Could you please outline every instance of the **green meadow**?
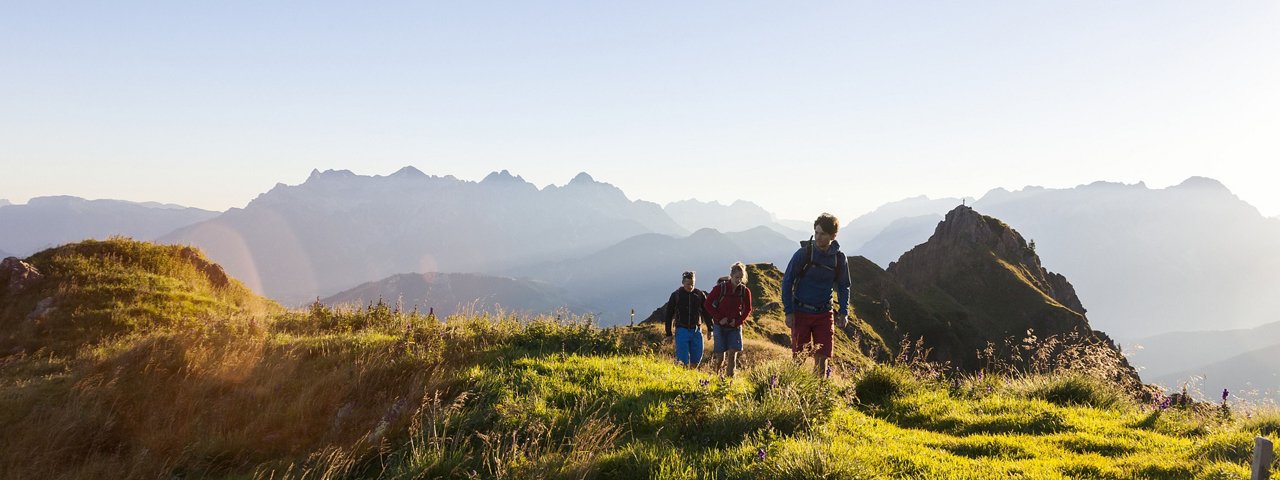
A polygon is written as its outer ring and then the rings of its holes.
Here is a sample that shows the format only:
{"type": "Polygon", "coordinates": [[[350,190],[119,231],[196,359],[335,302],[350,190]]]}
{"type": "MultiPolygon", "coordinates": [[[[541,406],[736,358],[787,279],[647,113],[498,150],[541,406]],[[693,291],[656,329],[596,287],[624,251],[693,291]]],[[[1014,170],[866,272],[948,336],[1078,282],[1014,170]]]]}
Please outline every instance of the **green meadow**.
{"type": "Polygon", "coordinates": [[[500,312],[437,317],[381,303],[357,307],[286,310],[250,294],[237,282],[212,282],[202,257],[181,254],[180,250],[117,239],[31,257],[47,278],[35,291],[5,292],[5,354],[0,361],[0,474],[7,478],[385,478],[742,479],[750,478],[1123,479],[1248,479],[1254,436],[1278,437],[1280,413],[1246,404],[1141,404],[1108,382],[1075,371],[1031,374],[960,374],[914,359],[879,364],[846,349],[831,378],[819,378],[775,342],[768,323],[750,336],[737,378],[721,378],[710,363],[695,370],[677,366],[657,324],[601,328],[582,316],[530,317],[500,312]],[[21,315],[42,298],[54,298],[58,308],[33,325],[21,315]]]}

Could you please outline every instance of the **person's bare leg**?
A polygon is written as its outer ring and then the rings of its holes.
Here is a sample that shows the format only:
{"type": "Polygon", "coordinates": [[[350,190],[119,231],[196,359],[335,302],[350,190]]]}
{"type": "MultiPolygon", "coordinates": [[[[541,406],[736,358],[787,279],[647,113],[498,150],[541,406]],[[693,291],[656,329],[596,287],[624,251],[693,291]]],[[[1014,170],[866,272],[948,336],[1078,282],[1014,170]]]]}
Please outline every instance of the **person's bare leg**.
{"type": "Polygon", "coordinates": [[[825,378],[825,374],[827,366],[828,359],[829,358],[821,354],[815,353],[814,357],[815,359],[815,371],[816,375],[820,377],[825,378]]]}
{"type": "Polygon", "coordinates": [[[731,378],[735,376],[738,351],[733,350],[725,351],[726,361],[727,359],[726,375],[731,378]]]}

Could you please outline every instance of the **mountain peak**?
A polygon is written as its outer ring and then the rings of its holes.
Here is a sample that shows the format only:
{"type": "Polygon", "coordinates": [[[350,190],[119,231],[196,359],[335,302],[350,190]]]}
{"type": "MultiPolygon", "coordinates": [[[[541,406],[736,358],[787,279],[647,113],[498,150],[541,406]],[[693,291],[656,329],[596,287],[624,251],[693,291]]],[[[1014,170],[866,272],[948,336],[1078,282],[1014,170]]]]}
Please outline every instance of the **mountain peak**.
{"type": "Polygon", "coordinates": [[[326,170],[322,172],[317,169],[313,169],[306,181],[318,180],[319,179],[342,178],[353,177],[357,176],[352,171],[344,169],[342,170],[326,170]]]}
{"type": "Polygon", "coordinates": [[[1193,189],[1211,191],[1229,192],[1229,189],[1219,181],[1211,178],[1199,176],[1192,176],[1172,188],[1185,189],[1193,189]]]}
{"type": "Polygon", "coordinates": [[[1114,378],[1128,385],[1138,385],[1138,376],[1107,336],[1090,328],[1084,308],[1073,286],[1064,276],[1044,269],[1034,249],[1026,244],[1021,235],[999,219],[983,215],[968,206],[959,206],[949,212],[928,241],[915,247],[889,266],[885,273],[909,292],[922,296],[949,313],[915,326],[912,335],[933,336],[939,351],[951,351],[950,359],[960,364],[977,365],[971,352],[1010,337],[1032,331],[1042,338],[1055,337],[1070,342],[1098,342],[1100,359],[1114,366],[1114,378]]]}
{"type": "Polygon", "coordinates": [[[397,178],[419,178],[424,177],[427,175],[413,166],[406,166],[389,175],[390,177],[397,178]]]}
{"type": "Polygon", "coordinates": [[[504,169],[498,172],[493,172],[486,176],[480,183],[484,184],[489,183],[526,183],[522,177],[517,175],[512,175],[508,170],[504,169]]]}
{"type": "Polygon", "coordinates": [[[590,175],[584,171],[576,175],[567,185],[582,184],[590,184],[599,183],[590,175]]]}
{"type": "Polygon", "coordinates": [[[969,275],[989,267],[975,267],[974,262],[996,261],[1002,268],[1019,272],[1018,276],[1046,296],[1081,315],[1085,311],[1072,286],[1062,276],[1045,270],[1036,252],[1019,233],[999,219],[980,214],[970,206],[961,205],[948,212],[929,239],[906,253],[896,262],[890,264],[888,271],[898,276],[905,284],[917,286],[951,274],[969,275]]]}
{"type": "Polygon", "coordinates": [[[934,234],[930,241],[937,240],[948,244],[963,243],[981,245],[994,248],[999,247],[1007,247],[1003,243],[1017,243],[1018,247],[1025,248],[1025,243],[1020,236],[1000,220],[980,214],[970,206],[962,205],[956,207],[946,214],[944,220],[938,224],[934,234]]]}

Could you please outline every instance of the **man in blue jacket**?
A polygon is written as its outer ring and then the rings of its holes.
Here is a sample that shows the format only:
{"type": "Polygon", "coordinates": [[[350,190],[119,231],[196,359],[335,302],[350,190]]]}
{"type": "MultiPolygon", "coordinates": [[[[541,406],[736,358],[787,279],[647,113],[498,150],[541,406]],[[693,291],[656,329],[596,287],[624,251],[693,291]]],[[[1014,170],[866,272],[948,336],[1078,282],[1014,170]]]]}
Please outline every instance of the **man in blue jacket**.
{"type": "Polygon", "coordinates": [[[782,282],[782,296],[786,325],[791,328],[793,356],[798,357],[812,341],[816,372],[820,377],[828,374],[827,363],[832,354],[835,321],[838,317],[842,327],[849,323],[849,298],[851,285],[846,257],[835,240],[839,227],[839,219],[828,213],[823,213],[814,221],[814,236],[810,241],[801,241],[801,247],[792,257],[786,268],[782,282]],[[837,299],[834,318],[831,296],[834,290],[837,299]]]}

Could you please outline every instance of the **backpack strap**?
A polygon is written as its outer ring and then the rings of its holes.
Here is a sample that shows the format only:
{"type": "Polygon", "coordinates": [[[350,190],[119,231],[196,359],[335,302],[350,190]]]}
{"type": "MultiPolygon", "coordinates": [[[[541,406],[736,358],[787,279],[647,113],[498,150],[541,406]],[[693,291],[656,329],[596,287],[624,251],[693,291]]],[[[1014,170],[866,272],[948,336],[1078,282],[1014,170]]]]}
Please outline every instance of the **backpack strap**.
{"type": "Polygon", "coordinates": [[[797,288],[800,278],[802,278],[813,263],[814,245],[815,239],[811,236],[810,240],[805,244],[806,254],[804,255],[805,261],[802,265],[797,273],[792,279],[791,285],[790,286],[792,302],[798,302],[796,295],[797,288]]]}

